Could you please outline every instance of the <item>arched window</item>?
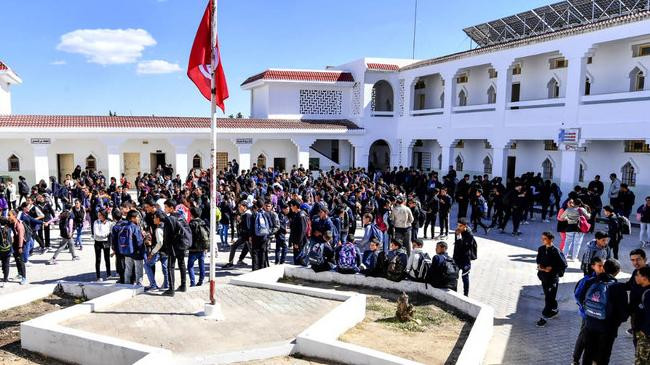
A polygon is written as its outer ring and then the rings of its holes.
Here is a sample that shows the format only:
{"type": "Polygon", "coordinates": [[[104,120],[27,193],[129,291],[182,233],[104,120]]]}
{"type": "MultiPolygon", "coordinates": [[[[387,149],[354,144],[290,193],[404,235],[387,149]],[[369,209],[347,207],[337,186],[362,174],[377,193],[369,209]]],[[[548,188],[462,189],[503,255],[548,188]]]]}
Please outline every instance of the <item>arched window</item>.
{"type": "Polygon", "coordinates": [[[559,82],[554,78],[552,78],[547,85],[548,91],[548,98],[559,98],[560,96],[560,89],[559,82]]]}
{"type": "Polygon", "coordinates": [[[373,86],[372,95],[371,105],[373,111],[384,112],[393,112],[393,99],[394,95],[392,86],[388,82],[384,80],[380,80],[373,86]]]}
{"type": "Polygon", "coordinates": [[[266,157],[264,154],[260,154],[257,159],[257,167],[262,169],[265,168],[266,168],[266,157]]]}
{"type": "Polygon", "coordinates": [[[622,183],[624,183],[631,187],[635,186],[636,182],[636,174],[634,166],[629,162],[628,162],[621,168],[622,178],[622,183]]]}
{"type": "Polygon", "coordinates": [[[15,155],[13,154],[9,157],[8,162],[8,171],[11,172],[16,172],[20,171],[20,163],[19,158],[15,155]]]}
{"type": "Polygon", "coordinates": [[[456,171],[459,172],[463,171],[463,160],[461,156],[459,155],[455,158],[456,171]]]}
{"type": "Polygon", "coordinates": [[[461,90],[458,95],[458,105],[461,106],[466,106],[467,104],[467,96],[464,90],[461,90]]]}
{"type": "Polygon", "coordinates": [[[97,167],[96,166],[96,159],[91,153],[86,159],[86,169],[90,171],[95,171],[97,167]]]}
{"type": "Polygon", "coordinates": [[[642,70],[641,70],[637,67],[635,67],[630,73],[630,91],[634,92],[638,91],[642,91],[645,90],[645,76],[642,70]]]}
{"type": "Polygon", "coordinates": [[[543,178],[545,180],[552,180],[553,178],[553,165],[551,160],[547,158],[542,162],[543,178]]]}
{"type": "Polygon", "coordinates": [[[484,174],[492,174],[493,167],[492,169],[492,163],[489,157],[490,156],[486,156],[483,161],[483,170],[484,174]]]}
{"type": "Polygon", "coordinates": [[[584,95],[588,96],[589,94],[590,96],[591,86],[591,82],[590,78],[587,77],[585,81],[585,86],[584,95]]]}
{"type": "Polygon", "coordinates": [[[439,154],[438,159],[438,170],[442,170],[442,154],[439,154]]]}
{"type": "Polygon", "coordinates": [[[192,161],[192,167],[195,169],[201,169],[202,167],[202,160],[200,155],[196,154],[195,154],[192,161]]]}
{"type": "Polygon", "coordinates": [[[488,100],[488,104],[495,104],[496,102],[496,91],[494,87],[492,86],[490,86],[487,91],[488,100]]]}

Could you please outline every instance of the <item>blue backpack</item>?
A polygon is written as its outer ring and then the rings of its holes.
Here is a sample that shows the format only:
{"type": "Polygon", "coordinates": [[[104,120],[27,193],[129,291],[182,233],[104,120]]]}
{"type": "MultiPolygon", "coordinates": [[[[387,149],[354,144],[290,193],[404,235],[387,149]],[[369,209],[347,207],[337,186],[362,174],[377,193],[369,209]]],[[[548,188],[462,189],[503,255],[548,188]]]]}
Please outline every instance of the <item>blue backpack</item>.
{"type": "Polygon", "coordinates": [[[354,244],[350,243],[346,243],[346,244],[342,246],[339,252],[339,256],[337,264],[337,271],[341,273],[355,273],[359,272],[359,268],[357,265],[357,253],[354,244]]]}
{"type": "Polygon", "coordinates": [[[483,214],[487,214],[488,209],[488,205],[486,200],[483,198],[484,199],[480,199],[478,203],[479,203],[478,207],[480,212],[483,214]]]}
{"type": "Polygon", "coordinates": [[[126,256],[130,256],[134,254],[135,248],[133,242],[133,234],[130,223],[123,224],[118,227],[117,232],[117,244],[118,250],[120,254],[126,256]]]}
{"type": "Polygon", "coordinates": [[[615,281],[604,282],[602,281],[597,281],[590,286],[590,287],[587,291],[584,303],[584,309],[586,316],[600,320],[604,320],[607,318],[608,310],[608,290],[615,281]]]}
{"type": "Polygon", "coordinates": [[[255,221],[255,235],[261,237],[265,237],[269,235],[270,233],[269,223],[266,216],[263,212],[259,212],[256,214],[255,221]]]}

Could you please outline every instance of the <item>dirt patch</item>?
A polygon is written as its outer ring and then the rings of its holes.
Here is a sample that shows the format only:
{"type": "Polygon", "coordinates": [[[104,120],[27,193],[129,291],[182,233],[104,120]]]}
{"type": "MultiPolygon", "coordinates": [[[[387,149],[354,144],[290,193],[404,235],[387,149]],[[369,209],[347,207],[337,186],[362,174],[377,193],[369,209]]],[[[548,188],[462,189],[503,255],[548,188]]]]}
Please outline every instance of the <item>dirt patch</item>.
{"type": "Polygon", "coordinates": [[[330,361],[316,359],[306,358],[301,357],[297,355],[295,356],[287,356],[261,360],[249,362],[237,363],[239,365],[341,365],[330,361]]]}
{"type": "Polygon", "coordinates": [[[397,305],[397,300],[400,294],[395,292],[383,292],[371,289],[334,284],[282,279],[283,282],[299,285],[344,291],[349,291],[362,293],[367,295],[366,312],[366,318],[359,324],[341,336],[339,340],[387,353],[417,362],[428,364],[455,364],[471,328],[473,319],[445,304],[425,296],[414,294],[409,294],[409,301],[415,308],[414,320],[404,323],[400,322],[395,316],[397,305]]]}
{"type": "Polygon", "coordinates": [[[61,294],[62,295],[52,295],[46,298],[24,305],[1,312],[0,313],[0,364],[24,365],[31,364],[56,365],[66,365],[66,363],[43,356],[43,355],[23,350],[20,343],[20,323],[24,322],[51,312],[58,310],[77,304],[79,300],[73,297],[61,294]]]}

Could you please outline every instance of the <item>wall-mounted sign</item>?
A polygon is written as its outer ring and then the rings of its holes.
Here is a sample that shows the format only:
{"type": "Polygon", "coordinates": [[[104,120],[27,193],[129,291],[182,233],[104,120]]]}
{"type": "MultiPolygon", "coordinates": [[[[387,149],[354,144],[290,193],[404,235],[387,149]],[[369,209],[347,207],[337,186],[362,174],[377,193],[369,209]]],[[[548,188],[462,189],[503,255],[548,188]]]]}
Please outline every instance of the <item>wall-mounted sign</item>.
{"type": "Polygon", "coordinates": [[[570,129],[560,129],[560,131],[558,137],[558,143],[573,144],[577,144],[579,143],[580,133],[580,129],[578,128],[572,128],[570,129]]]}
{"type": "Polygon", "coordinates": [[[236,140],[236,144],[253,144],[253,139],[251,138],[237,138],[236,140]]]}
{"type": "Polygon", "coordinates": [[[47,145],[51,144],[51,139],[49,138],[31,138],[30,141],[31,144],[36,145],[47,145]]]}

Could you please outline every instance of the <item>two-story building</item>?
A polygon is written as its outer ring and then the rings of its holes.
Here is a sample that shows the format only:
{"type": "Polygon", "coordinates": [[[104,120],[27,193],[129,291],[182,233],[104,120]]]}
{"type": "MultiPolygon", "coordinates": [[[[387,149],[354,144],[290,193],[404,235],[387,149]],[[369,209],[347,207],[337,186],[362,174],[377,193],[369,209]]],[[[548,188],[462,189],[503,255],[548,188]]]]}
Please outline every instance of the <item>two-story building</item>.
{"type": "MultiPolygon", "coordinates": [[[[463,173],[511,177],[530,171],[542,173],[544,178],[560,183],[565,191],[600,174],[605,182],[613,171],[640,196],[650,195],[650,87],[645,79],[650,65],[650,0],[568,0],[464,29],[478,47],[467,51],[426,60],[410,60],[365,58],[322,70],[290,70],[268,69],[243,81],[242,89],[250,91],[250,118],[218,120],[218,165],[236,158],[244,170],[254,164],[285,169],[297,164],[313,168],[354,167],[380,168],[406,166],[446,172],[448,165],[463,173]]],[[[48,116],[10,115],[9,86],[21,81],[8,67],[0,68],[0,115],[0,139],[0,175],[25,175],[28,179],[59,175],[78,165],[99,169],[111,176],[147,171],[161,163],[170,163],[182,174],[192,167],[205,167],[209,161],[209,122],[208,118],[48,116]]]]}

